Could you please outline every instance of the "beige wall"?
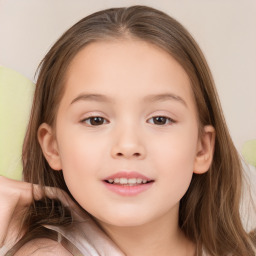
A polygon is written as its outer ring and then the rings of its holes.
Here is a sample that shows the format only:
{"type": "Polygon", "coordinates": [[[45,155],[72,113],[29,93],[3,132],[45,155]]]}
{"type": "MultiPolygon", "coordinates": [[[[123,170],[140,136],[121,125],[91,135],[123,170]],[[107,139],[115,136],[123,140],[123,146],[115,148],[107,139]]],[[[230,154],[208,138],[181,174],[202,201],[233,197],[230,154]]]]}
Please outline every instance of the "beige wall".
{"type": "Polygon", "coordinates": [[[168,13],[185,25],[196,39],[204,52],[211,68],[214,76],[230,131],[236,146],[240,150],[245,140],[256,138],[256,0],[195,0],[191,1],[185,0],[147,0],[141,1],[137,0],[98,0],[94,1],[84,0],[0,0],[0,64],[14,69],[22,73],[32,80],[37,66],[46,52],[55,40],[70,26],[81,18],[94,11],[109,7],[126,6],[134,4],[143,4],[158,8],[168,13]]]}

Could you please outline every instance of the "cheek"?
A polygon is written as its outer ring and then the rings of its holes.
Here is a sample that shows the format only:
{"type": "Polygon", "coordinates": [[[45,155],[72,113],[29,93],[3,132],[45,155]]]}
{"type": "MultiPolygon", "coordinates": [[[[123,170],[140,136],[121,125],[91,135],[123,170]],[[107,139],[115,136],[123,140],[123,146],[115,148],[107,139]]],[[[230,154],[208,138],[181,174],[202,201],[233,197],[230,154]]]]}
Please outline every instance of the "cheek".
{"type": "Polygon", "coordinates": [[[93,208],[96,202],[94,198],[86,195],[95,195],[103,192],[94,184],[100,184],[97,182],[102,180],[102,172],[105,168],[109,167],[108,156],[107,152],[109,151],[109,136],[105,136],[94,133],[85,133],[83,127],[77,127],[65,125],[61,126],[66,128],[59,129],[57,138],[63,173],[66,184],[70,192],[80,205],[87,210],[88,204],[93,208]]]}
{"type": "Polygon", "coordinates": [[[158,170],[159,177],[163,177],[165,178],[159,179],[159,185],[166,188],[166,197],[174,197],[181,198],[187,190],[192,178],[193,172],[193,168],[196,155],[197,141],[197,131],[194,127],[190,127],[189,132],[185,131],[181,131],[177,133],[172,133],[163,140],[162,141],[156,140],[153,147],[154,153],[152,151],[151,155],[154,156],[153,162],[154,166],[154,169],[158,170]]]}
{"type": "Polygon", "coordinates": [[[75,138],[74,136],[69,140],[62,140],[62,144],[59,145],[62,164],[62,168],[65,181],[68,188],[71,194],[82,207],[87,210],[87,207],[89,204],[90,208],[95,208],[96,201],[91,197],[86,195],[94,194],[98,191],[95,191],[95,180],[99,179],[99,172],[101,165],[101,161],[99,161],[101,152],[101,148],[97,144],[92,141],[85,139],[81,139],[81,137],[75,138]]]}
{"type": "Polygon", "coordinates": [[[98,136],[85,136],[84,132],[74,131],[69,137],[69,132],[65,132],[61,137],[59,145],[58,143],[59,150],[62,166],[63,171],[68,171],[72,170],[73,174],[77,173],[82,174],[88,174],[91,172],[95,173],[95,169],[99,166],[102,153],[104,149],[104,145],[102,145],[102,141],[96,138],[98,136]]]}
{"type": "Polygon", "coordinates": [[[94,136],[86,136],[82,133],[78,131],[75,132],[63,131],[63,133],[59,132],[59,141],[58,145],[62,168],[65,181],[70,191],[77,200],[81,194],[83,195],[92,189],[90,187],[95,178],[99,180],[99,172],[102,165],[101,159],[104,152],[104,145],[101,144],[104,143],[96,138],[93,140],[94,136]]]}
{"type": "Polygon", "coordinates": [[[182,128],[178,128],[175,130],[171,131],[165,136],[160,137],[160,136],[156,137],[155,140],[151,140],[151,145],[152,143],[151,150],[155,152],[150,153],[159,164],[167,167],[176,166],[180,166],[183,170],[182,165],[185,170],[188,166],[192,166],[194,162],[196,154],[197,146],[197,137],[198,135],[196,127],[190,126],[182,128]]]}

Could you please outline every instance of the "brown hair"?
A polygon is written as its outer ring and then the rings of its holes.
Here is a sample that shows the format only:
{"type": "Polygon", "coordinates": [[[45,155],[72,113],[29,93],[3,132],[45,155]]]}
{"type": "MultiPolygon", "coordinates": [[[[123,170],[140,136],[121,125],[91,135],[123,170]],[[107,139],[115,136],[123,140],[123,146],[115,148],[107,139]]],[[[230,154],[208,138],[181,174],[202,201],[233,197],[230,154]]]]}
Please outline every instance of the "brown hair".
{"type": "MultiPolygon", "coordinates": [[[[163,49],[172,55],[182,66],[188,74],[196,101],[201,132],[204,125],[211,125],[215,127],[216,133],[215,151],[213,161],[209,171],[201,175],[194,174],[189,188],[180,203],[179,224],[186,236],[197,244],[197,248],[204,246],[205,250],[212,256],[223,256],[229,254],[239,256],[243,255],[250,256],[255,256],[251,237],[245,232],[240,219],[239,211],[242,183],[242,169],[240,159],[229,134],[222,112],[218,97],[211,74],[205,59],[197,44],[187,30],[178,22],[164,13],[149,7],[141,6],[134,6],[127,8],[116,8],[100,11],[82,19],[61,36],[59,40],[54,44],[41,63],[30,120],[23,149],[24,181],[39,184],[44,188],[44,186],[52,186],[61,188],[70,194],[64,180],[62,172],[57,172],[52,170],[44,157],[37,139],[37,130],[44,121],[53,127],[60,100],[64,92],[65,75],[70,63],[76,54],[86,45],[95,41],[130,37],[146,41],[163,49]]],[[[34,238],[34,234],[41,230],[40,236],[51,236],[40,226],[45,223],[62,225],[70,220],[68,212],[63,206],[49,203],[50,199],[44,199],[44,203],[35,201],[27,213],[23,225],[27,231],[16,247],[16,251],[24,243],[34,238]]],[[[200,248],[197,253],[201,255],[200,248]]]]}

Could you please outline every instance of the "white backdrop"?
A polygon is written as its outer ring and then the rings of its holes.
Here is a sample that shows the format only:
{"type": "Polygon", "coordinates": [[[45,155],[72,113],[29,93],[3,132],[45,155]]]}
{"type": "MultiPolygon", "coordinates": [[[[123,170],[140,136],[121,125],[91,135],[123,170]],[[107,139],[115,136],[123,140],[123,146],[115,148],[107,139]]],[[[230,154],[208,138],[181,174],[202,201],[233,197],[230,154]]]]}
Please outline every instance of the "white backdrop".
{"type": "Polygon", "coordinates": [[[256,0],[196,0],[192,1],[184,0],[99,0],[94,1],[84,0],[0,0],[0,64],[18,71],[33,81],[35,71],[40,61],[50,47],[64,31],[84,16],[98,10],[111,7],[126,6],[137,4],[148,5],[163,10],[181,22],[192,34],[198,42],[206,56],[215,80],[231,135],[239,152],[245,141],[256,138],[256,0]]]}

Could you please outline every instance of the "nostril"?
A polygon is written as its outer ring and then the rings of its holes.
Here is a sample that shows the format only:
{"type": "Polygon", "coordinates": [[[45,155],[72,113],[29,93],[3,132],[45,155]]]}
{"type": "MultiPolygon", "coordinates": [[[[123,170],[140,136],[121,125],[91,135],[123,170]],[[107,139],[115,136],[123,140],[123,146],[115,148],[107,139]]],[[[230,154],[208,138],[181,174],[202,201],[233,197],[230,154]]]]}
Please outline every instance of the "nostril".
{"type": "MultiPolygon", "coordinates": [[[[135,156],[140,156],[142,154],[138,153],[135,153],[131,155],[135,156]]],[[[124,154],[119,152],[118,154],[117,152],[117,156],[123,156],[124,154]]]]}
{"type": "Polygon", "coordinates": [[[138,150],[140,149],[135,149],[130,147],[128,147],[120,149],[114,148],[111,151],[111,156],[114,158],[126,158],[142,159],[145,155],[145,151],[144,149],[138,150]]]}

